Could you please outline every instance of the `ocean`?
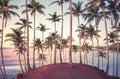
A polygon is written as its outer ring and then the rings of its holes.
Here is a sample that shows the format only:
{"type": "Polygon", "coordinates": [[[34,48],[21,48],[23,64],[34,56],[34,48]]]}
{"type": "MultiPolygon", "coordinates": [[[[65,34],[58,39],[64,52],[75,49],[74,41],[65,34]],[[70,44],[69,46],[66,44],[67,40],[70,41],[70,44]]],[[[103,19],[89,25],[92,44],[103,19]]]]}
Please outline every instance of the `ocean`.
{"type": "MultiPolygon", "coordinates": [[[[7,76],[8,79],[12,79],[16,74],[21,73],[19,64],[18,60],[18,56],[14,50],[13,48],[4,48],[3,51],[4,51],[4,55],[5,65],[7,76]]],[[[109,66],[110,64],[109,68],[110,66],[109,71],[109,75],[113,75],[113,52],[115,56],[114,56],[116,59],[116,52],[114,51],[110,51],[109,56],[110,57],[109,60],[110,61],[109,66]]],[[[52,55],[52,56],[50,55],[50,53],[47,49],[45,52],[44,50],[44,55],[45,53],[47,58],[46,61],[44,63],[45,65],[50,64],[51,61],[51,56],[52,58],[52,61],[54,56],[53,54],[54,54],[54,50],[52,55]]],[[[72,58],[74,63],[79,63],[79,52],[75,53],[72,53],[72,58]]],[[[105,71],[106,67],[106,60],[107,59],[103,58],[103,68],[102,67],[102,58],[100,58],[100,69],[102,69],[105,71]]],[[[88,64],[91,65],[92,65],[92,51],[89,51],[88,56],[88,64]]],[[[63,62],[68,62],[68,52],[63,52],[62,55],[64,55],[63,58],[63,62]]],[[[95,61],[94,62],[95,64],[93,65],[97,67],[97,61],[98,61],[97,57],[97,53],[96,52],[98,51],[95,51],[94,58],[95,61]]],[[[36,51],[36,63],[37,67],[39,67],[38,54],[36,51]]],[[[30,49],[30,62],[32,67],[32,54],[33,56],[32,52],[32,49],[30,49]]],[[[59,60],[59,51],[57,51],[57,63],[61,62],[59,60]]],[[[119,55],[119,67],[118,65],[119,69],[118,69],[119,71],[119,78],[120,76],[120,52],[119,55]]],[[[84,52],[82,52],[82,61],[84,61],[84,52]]],[[[0,71],[0,79],[2,78],[1,73],[0,71]]],[[[114,62],[114,66],[115,68],[116,66],[116,65],[114,62]]],[[[114,72],[116,72],[116,67],[114,70],[114,72]]],[[[51,62],[53,63],[53,61],[51,62]]],[[[1,66],[1,62],[0,63],[1,66]]],[[[1,58],[0,60],[1,61],[1,58]]]]}

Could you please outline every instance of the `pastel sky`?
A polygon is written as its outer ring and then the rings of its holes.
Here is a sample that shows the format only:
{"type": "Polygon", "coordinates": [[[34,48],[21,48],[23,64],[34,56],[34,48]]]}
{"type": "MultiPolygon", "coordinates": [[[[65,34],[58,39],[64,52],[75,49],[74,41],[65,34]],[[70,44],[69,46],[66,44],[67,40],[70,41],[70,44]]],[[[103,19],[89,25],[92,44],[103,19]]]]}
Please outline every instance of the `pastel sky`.
{"type": "MultiPolygon", "coordinates": [[[[58,15],[59,14],[60,15],[61,14],[60,10],[60,6],[59,6],[56,4],[54,4],[50,6],[47,6],[52,2],[56,0],[36,0],[45,6],[47,8],[43,11],[45,12],[45,16],[37,13],[36,16],[36,26],[39,26],[40,23],[45,24],[47,28],[49,28],[51,29],[46,32],[45,33],[45,37],[49,35],[50,32],[54,32],[54,27],[53,23],[50,22],[52,21],[45,20],[50,16],[48,15],[49,13],[52,14],[56,11],[58,15]]],[[[18,5],[19,7],[19,9],[17,10],[12,10],[19,14],[21,18],[26,18],[25,15],[24,15],[21,13],[23,9],[24,11],[25,7],[21,7],[21,5],[25,4],[25,0],[11,0],[11,4],[18,5]]],[[[9,28],[15,28],[19,26],[13,25],[20,20],[19,19],[19,18],[13,16],[8,22],[7,26],[4,31],[5,34],[9,33],[10,31],[11,33],[11,29],[9,28]]],[[[63,37],[66,38],[69,36],[69,15],[65,15],[67,16],[64,16],[64,33],[63,37]]],[[[74,31],[77,29],[77,18],[73,16],[73,38],[76,40],[72,43],[78,44],[78,40],[77,36],[79,34],[74,31]]],[[[102,30],[100,34],[101,36],[101,41],[100,45],[104,45],[103,39],[105,38],[105,33],[104,24],[102,21],[100,24],[100,30],[102,30]]],[[[58,24],[57,22],[57,27],[56,25],[58,33],[60,34],[61,30],[61,20],[58,24]]],[[[30,43],[34,42],[33,41],[33,29],[31,29],[30,32],[30,43]]],[[[69,3],[65,3],[64,6],[64,13],[68,11],[69,3]]],[[[37,38],[41,38],[41,32],[37,30],[36,32],[36,36],[37,38]]],[[[73,2],[83,1],[83,4],[86,4],[88,0],[73,0],[73,2]]],[[[10,42],[5,42],[4,44],[5,48],[6,46],[9,47],[10,42]]],[[[33,15],[32,17],[30,14],[30,12],[29,15],[29,20],[33,22],[33,15]]],[[[80,23],[86,24],[85,23],[85,22],[81,17],[80,19],[80,23]]],[[[2,24],[1,18],[0,20],[0,24],[2,24]]],[[[33,25],[33,24],[32,22],[32,27],[33,25]]],[[[4,39],[6,39],[5,37],[4,39]]]]}

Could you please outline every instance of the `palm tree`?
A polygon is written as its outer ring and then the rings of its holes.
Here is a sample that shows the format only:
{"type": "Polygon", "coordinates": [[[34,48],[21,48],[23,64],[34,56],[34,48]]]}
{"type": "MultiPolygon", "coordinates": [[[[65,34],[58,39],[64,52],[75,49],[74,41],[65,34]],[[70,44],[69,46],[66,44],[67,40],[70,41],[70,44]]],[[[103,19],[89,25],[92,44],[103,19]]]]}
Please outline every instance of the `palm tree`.
{"type": "MultiPolygon", "coordinates": [[[[35,48],[34,46],[35,50],[39,51],[38,52],[38,56],[40,53],[40,49],[42,53],[40,54],[43,56],[44,55],[43,52],[43,45],[41,40],[40,39],[36,39],[34,44],[35,48]]],[[[42,60],[42,67],[44,65],[43,58],[44,57],[42,57],[41,62],[42,60]]]]}
{"type": "MultiPolygon", "coordinates": [[[[26,21],[27,31],[27,71],[30,71],[31,69],[29,59],[29,22],[28,11],[28,7],[26,6],[26,19],[27,23],[26,21]]],[[[26,0],[25,3],[27,5],[28,3],[28,1],[26,0]]]]}
{"type": "Polygon", "coordinates": [[[82,51],[84,51],[84,64],[86,59],[86,64],[88,64],[88,59],[87,55],[90,49],[91,50],[92,50],[91,46],[86,42],[84,42],[82,46],[82,51]]]}
{"type": "MultiPolygon", "coordinates": [[[[83,12],[82,7],[82,2],[77,1],[79,2],[76,4],[77,3],[72,3],[73,7],[72,5],[72,14],[77,17],[78,21],[78,27],[80,24],[80,16],[83,12]]],[[[79,47],[80,59],[80,63],[82,63],[81,54],[81,42],[80,35],[80,31],[78,31],[79,33],[79,45],[80,49],[79,47]]]]}
{"type": "MultiPolygon", "coordinates": [[[[112,42],[112,44],[111,47],[112,45],[111,49],[115,44],[116,38],[118,37],[114,32],[110,32],[109,34],[108,32],[108,39],[111,44],[112,42]]],[[[114,75],[114,51],[113,53],[113,77],[114,75]]],[[[114,50],[114,49],[113,48],[113,50],[114,50]]]]}
{"type": "MultiPolygon", "coordinates": [[[[54,32],[55,36],[53,37],[56,37],[56,32],[57,34],[56,27],[56,22],[58,22],[62,19],[60,19],[61,15],[57,15],[57,12],[52,13],[54,14],[49,14],[50,16],[51,17],[46,19],[51,21],[54,22],[54,32]]],[[[56,42],[54,42],[54,50],[55,48],[54,53],[54,62],[56,65],[56,42]]],[[[53,39],[56,40],[56,38],[53,39]]]]}
{"type": "MultiPolygon", "coordinates": [[[[95,31],[94,26],[90,25],[89,24],[89,28],[88,26],[86,33],[88,33],[86,35],[88,39],[89,37],[92,42],[92,44],[93,48],[94,49],[94,39],[93,41],[94,37],[100,37],[98,33],[100,31],[98,30],[95,31]]],[[[92,54],[92,64],[94,67],[94,50],[93,51],[92,54]]]]}
{"type": "Polygon", "coordinates": [[[3,37],[4,31],[4,27],[6,27],[8,18],[10,19],[12,14],[13,15],[15,16],[16,14],[17,16],[19,15],[11,10],[12,9],[18,9],[18,6],[14,5],[10,5],[9,2],[10,4],[10,0],[0,0],[0,10],[2,17],[2,28],[1,41],[1,56],[3,69],[4,76],[3,79],[7,79],[6,74],[5,66],[4,62],[3,53],[3,37]]]}
{"type": "Polygon", "coordinates": [[[40,23],[40,28],[39,26],[36,28],[42,32],[42,41],[44,41],[44,32],[47,30],[49,30],[49,28],[46,28],[46,26],[40,23]]]}
{"type": "MultiPolygon", "coordinates": [[[[35,1],[36,0],[30,0],[30,4],[28,4],[25,6],[29,9],[26,11],[31,11],[31,15],[35,16],[34,17],[34,41],[35,39],[35,30],[36,22],[35,24],[36,20],[36,12],[41,13],[39,14],[44,14],[43,8],[44,10],[45,8],[45,6],[41,4],[40,3],[35,1]]],[[[34,59],[33,61],[33,68],[35,68],[35,61],[34,59]]],[[[33,54],[35,53],[34,50],[35,52],[35,47],[33,50],[33,54]]],[[[23,13],[27,12],[25,11],[27,10],[23,10],[23,13]]],[[[34,58],[35,56],[34,54],[33,56],[33,60],[34,58]]]]}
{"type": "MultiPolygon", "coordinates": [[[[95,21],[96,29],[97,31],[98,29],[98,27],[100,22],[102,18],[102,12],[101,14],[100,10],[98,6],[93,6],[86,9],[85,7],[86,10],[84,10],[88,12],[82,14],[83,18],[88,21],[87,22],[86,24],[91,23],[93,21],[95,21]]],[[[99,67],[99,51],[100,53],[99,46],[99,40],[97,36],[96,38],[97,42],[98,56],[98,69],[99,67]]]]}
{"type": "MultiPolygon", "coordinates": [[[[106,18],[105,5],[105,1],[107,0],[94,0],[90,1],[87,5],[89,7],[95,6],[99,3],[100,8],[101,8],[104,20],[105,25],[106,37],[108,39],[108,30],[106,18]]],[[[109,47],[108,41],[107,39],[106,41],[106,47],[107,59],[107,63],[106,72],[108,75],[109,67],[109,50],[108,45],[109,47]]]]}
{"type": "MultiPolygon", "coordinates": [[[[47,60],[45,59],[47,59],[45,54],[43,54],[39,53],[38,55],[39,65],[41,60],[42,62],[45,61],[47,60]]],[[[42,65],[43,67],[43,62],[42,65]]]]}
{"type": "Polygon", "coordinates": [[[20,66],[22,73],[24,73],[24,71],[22,65],[21,59],[20,55],[24,53],[25,49],[24,45],[25,47],[25,44],[23,34],[24,34],[21,30],[17,29],[15,29],[12,28],[10,29],[14,32],[12,33],[5,34],[7,35],[5,36],[9,38],[4,41],[11,41],[12,42],[11,45],[13,45],[15,48],[15,52],[17,52],[19,60],[20,66]]]}
{"type": "Polygon", "coordinates": [[[67,38],[63,39],[62,38],[62,43],[64,51],[63,53],[64,53],[63,57],[66,62],[66,49],[68,45],[69,41],[69,39],[67,38]]]}
{"type": "MultiPolygon", "coordinates": [[[[74,52],[74,54],[78,52],[78,46],[76,45],[72,45],[72,52],[74,52]]],[[[76,57],[74,58],[75,60],[76,63],[76,57]]]]}
{"type": "MultiPolygon", "coordinates": [[[[119,6],[120,2],[119,0],[109,0],[108,2],[108,6],[107,7],[109,11],[108,12],[109,16],[110,14],[112,18],[111,19],[111,25],[116,28],[116,33],[118,37],[118,33],[119,29],[118,31],[119,27],[119,22],[118,24],[119,20],[119,18],[120,8],[119,10],[120,4],[119,6]]],[[[118,42],[119,40],[117,36],[117,42],[116,46],[117,44],[117,49],[116,62],[116,75],[118,78],[118,58],[119,46],[118,42]]]]}
{"type": "Polygon", "coordinates": [[[102,71],[103,69],[103,59],[104,57],[106,60],[106,51],[105,53],[102,49],[99,53],[99,57],[103,58],[102,59],[101,58],[102,66],[102,71]]]}
{"type": "MultiPolygon", "coordinates": [[[[64,3],[70,1],[68,0],[57,0],[53,2],[49,5],[55,4],[53,3],[56,3],[61,6],[61,14],[62,18],[61,25],[61,32],[60,43],[61,41],[60,48],[60,53],[61,55],[62,44],[63,32],[63,18],[64,20],[63,15],[64,11],[63,13],[63,8],[64,4],[63,6],[64,3]]],[[[62,58],[60,58],[60,62],[62,63],[62,58]]]]}
{"type": "Polygon", "coordinates": [[[53,43],[53,39],[50,34],[47,38],[46,36],[46,39],[44,43],[45,47],[45,49],[49,49],[50,47],[50,57],[49,55],[50,59],[50,63],[52,64],[52,53],[53,45],[54,41],[53,43]]]}
{"type": "MultiPolygon", "coordinates": [[[[16,22],[15,25],[19,25],[20,27],[19,26],[20,31],[22,29],[24,29],[24,37],[25,37],[27,25],[27,20],[23,18],[24,19],[20,19],[20,22],[16,22]]],[[[24,57],[25,67],[26,72],[27,71],[26,64],[26,60],[25,55],[24,53],[24,57]]],[[[30,26],[31,22],[28,22],[28,26],[31,28],[33,27],[30,26]]],[[[26,40],[25,38],[24,40],[26,40]]]]}

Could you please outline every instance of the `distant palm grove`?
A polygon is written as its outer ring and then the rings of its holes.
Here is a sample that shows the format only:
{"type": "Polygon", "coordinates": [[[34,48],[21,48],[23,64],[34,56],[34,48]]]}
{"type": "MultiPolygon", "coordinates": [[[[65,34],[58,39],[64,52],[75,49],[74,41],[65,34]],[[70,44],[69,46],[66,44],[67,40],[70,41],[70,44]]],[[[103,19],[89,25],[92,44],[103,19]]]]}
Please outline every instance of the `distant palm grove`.
{"type": "Polygon", "coordinates": [[[54,13],[49,13],[48,18],[44,18],[49,21],[53,23],[54,31],[51,31],[51,27],[47,26],[46,25],[45,23],[41,23],[40,21],[39,25],[36,24],[38,15],[47,15],[44,11],[47,7],[44,6],[44,4],[40,3],[40,0],[24,0],[24,3],[18,7],[19,4],[12,4],[11,1],[13,0],[0,0],[0,15],[1,23],[0,21],[1,27],[0,31],[1,47],[0,51],[1,58],[0,71],[2,74],[3,79],[7,79],[6,72],[4,57],[3,44],[4,43],[9,41],[14,48],[14,49],[17,54],[21,71],[21,73],[29,72],[30,71],[40,66],[46,65],[45,64],[46,60],[49,55],[50,60],[48,61],[52,64],[61,63],[69,63],[71,67],[73,62],[72,55],[72,53],[79,53],[79,60],[76,60],[81,64],[88,64],[88,55],[87,55],[89,51],[92,51],[92,66],[95,66],[95,61],[97,62],[97,68],[100,69],[100,63],[101,65],[100,59],[106,58],[106,71],[105,71],[108,75],[109,71],[109,62],[113,62],[109,60],[109,51],[112,50],[116,50],[116,54],[113,55],[114,60],[115,61],[112,61],[117,63],[113,63],[115,72],[113,70],[113,76],[119,77],[118,76],[119,69],[118,62],[120,62],[119,57],[119,50],[120,46],[119,44],[120,20],[120,0],[87,0],[87,3],[83,4],[85,0],[78,0],[78,2],[74,2],[71,0],[49,0],[52,2],[50,3],[49,3],[48,7],[55,6],[53,5],[58,4],[58,6],[54,8],[60,7],[60,12],[62,12],[58,14],[58,12],[56,11],[52,12],[54,13]],[[19,17],[19,21],[16,21],[15,26],[17,26],[17,28],[15,27],[11,28],[12,32],[11,33],[7,33],[4,38],[5,28],[11,25],[8,25],[8,21],[15,16],[19,17]],[[63,38],[64,33],[63,31],[66,26],[64,23],[65,16],[69,16],[69,24],[68,28],[69,32],[69,36],[65,38],[63,38]],[[105,35],[106,37],[104,39],[105,45],[104,47],[100,47],[100,43],[104,41],[103,40],[99,40],[101,36],[100,35],[99,33],[103,31],[98,28],[100,28],[103,26],[105,27],[105,35]],[[25,9],[24,10],[20,12],[26,16],[22,17],[16,13],[21,7],[25,9]],[[30,29],[32,29],[34,34],[32,45],[31,44],[30,40],[31,38],[30,34],[31,34],[30,29]],[[63,58],[66,52],[68,52],[68,61],[63,61],[63,58]],[[37,37],[36,35],[36,31],[39,30],[42,35],[42,37],[37,37]],[[30,61],[29,52],[30,54],[30,49],[32,49],[33,57],[32,56],[32,61],[30,61]],[[68,4],[68,12],[64,12],[64,6],[68,4]],[[78,40],[74,39],[72,35],[74,33],[76,33],[78,40]],[[61,26],[60,32],[56,29],[58,24],[61,26]],[[95,60],[95,53],[96,49],[97,51],[97,60],[95,60]],[[49,35],[45,36],[46,31],[50,31],[49,35]],[[59,63],[57,60],[57,55],[59,52],[59,63]],[[78,44],[73,44],[74,41],[78,41],[78,44]],[[77,28],[75,32],[72,31],[73,28],[77,28]],[[77,22],[77,26],[73,26],[74,21],[76,24],[77,22]],[[32,22],[28,19],[33,18],[33,22],[32,22]],[[102,26],[100,24],[101,20],[103,22],[102,26]],[[46,56],[46,51],[50,54],[46,56]],[[73,20],[73,18],[77,18],[77,20],[73,20]],[[84,23],[80,21],[84,19],[84,23]],[[40,62],[36,64],[36,60],[40,62]],[[108,21],[111,25],[108,26],[108,21]],[[108,29],[109,26],[112,29],[108,29]],[[83,58],[82,54],[83,52],[84,56],[83,58]],[[36,53],[38,57],[36,59],[36,53]],[[95,39],[96,43],[94,41],[95,39]],[[89,42],[87,41],[90,40],[89,42]]]}

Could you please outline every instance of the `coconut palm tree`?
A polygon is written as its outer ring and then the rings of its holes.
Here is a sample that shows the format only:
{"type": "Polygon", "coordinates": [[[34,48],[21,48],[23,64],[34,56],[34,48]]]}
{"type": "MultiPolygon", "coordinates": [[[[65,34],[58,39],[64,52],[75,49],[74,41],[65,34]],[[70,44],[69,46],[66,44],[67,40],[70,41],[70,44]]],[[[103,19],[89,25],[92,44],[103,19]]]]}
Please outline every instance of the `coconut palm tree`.
{"type": "MultiPolygon", "coordinates": [[[[19,28],[20,30],[24,28],[24,33],[26,31],[27,25],[27,20],[23,18],[24,19],[20,19],[20,21],[15,23],[15,25],[19,25],[20,27],[19,28]]],[[[28,22],[29,25],[28,25],[31,29],[32,27],[30,24],[33,22],[28,22]]]]}
{"type": "Polygon", "coordinates": [[[42,32],[42,41],[44,41],[44,32],[47,30],[49,30],[49,28],[46,28],[46,26],[40,23],[40,24],[41,25],[36,28],[42,32]]]}
{"type": "Polygon", "coordinates": [[[1,55],[3,70],[4,75],[3,79],[7,79],[6,74],[5,66],[4,62],[3,51],[3,40],[4,28],[6,27],[8,19],[10,19],[12,14],[13,15],[16,16],[14,15],[20,16],[18,14],[11,10],[14,9],[18,9],[18,6],[9,4],[10,2],[10,0],[0,0],[0,11],[2,18],[2,27],[1,31],[2,29],[1,40],[1,55]]]}
{"type": "MultiPolygon", "coordinates": [[[[111,17],[111,23],[112,27],[115,27],[116,29],[116,33],[118,37],[118,33],[119,29],[118,31],[119,27],[119,20],[120,14],[119,16],[120,11],[119,6],[120,8],[120,1],[118,0],[108,0],[108,4],[107,8],[108,10],[108,14],[111,15],[112,19],[111,17]]],[[[119,43],[118,45],[119,38],[117,38],[117,42],[116,46],[117,44],[117,49],[116,62],[116,75],[118,78],[118,57],[119,47],[119,43]]]]}
{"type": "MultiPolygon", "coordinates": [[[[112,45],[111,49],[115,44],[116,38],[118,37],[114,32],[110,32],[109,34],[108,32],[108,39],[111,44],[112,42],[112,44],[111,47],[112,45]]],[[[113,51],[113,77],[114,75],[114,56],[115,56],[113,51]]],[[[113,48],[113,50],[114,50],[114,49],[113,48]]]]}
{"type": "Polygon", "coordinates": [[[11,29],[13,32],[14,33],[10,33],[6,34],[6,37],[9,38],[4,41],[11,41],[12,42],[11,45],[13,45],[15,49],[15,52],[17,52],[19,60],[20,66],[22,73],[24,73],[24,71],[22,65],[21,59],[20,55],[24,53],[25,49],[25,44],[23,34],[24,34],[21,30],[17,29],[15,29],[11,28],[11,29]]]}
{"type": "MultiPolygon", "coordinates": [[[[43,54],[39,53],[38,55],[39,65],[41,60],[42,62],[45,61],[47,60],[45,59],[47,59],[45,54],[43,54]]],[[[42,65],[43,67],[43,62],[42,65]]]]}
{"type": "Polygon", "coordinates": [[[101,57],[102,69],[103,71],[103,59],[105,58],[106,60],[106,51],[105,53],[102,49],[99,53],[99,57],[101,57]]]}
{"type": "MultiPolygon", "coordinates": [[[[49,14],[50,18],[47,18],[47,20],[49,20],[53,22],[54,22],[54,32],[55,36],[53,37],[56,37],[56,32],[57,34],[56,27],[56,22],[58,22],[62,19],[60,19],[61,15],[57,15],[57,12],[52,13],[54,14],[49,14]]],[[[54,42],[54,50],[55,48],[54,53],[54,62],[56,65],[56,42],[54,42]]],[[[56,38],[53,39],[56,40],[56,38]]]]}
{"type": "Polygon", "coordinates": [[[66,62],[66,51],[67,53],[66,48],[68,47],[69,39],[67,38],[63,39],[62,39],[63,51],[64,49],[63,55],[64,53],[63,57],[66,62]]]}
{"type": "MultiPolygon", "coordinates": [[[[92,42],[92,44],[93,48],[94,49],[94,39],[93,41],[94,37],[100,37],[99,33],[98,35],[99,30],[95,30],[94,27],[95,26],[89,25],[89,27],[87,27],[87,31],[86,32],[87,34],[86,35],[88,39],[89,37],[92,42]]],[[[94,50],[93,51],[92,54],[92,64],[94,67],[94,50]]]]}
{"type": "MultiPolygon", "coordinates": [[[[34,41],[35,39],[35,30],[36,22],[35,24],[36,20],[36,12],[41,13],[39,14],[44,14],[45,16],[43,9],[45,9],[45,6],[34,0],[30,0],[29,2],[31,3],[26,5],[26,7],[28,7],[28,10],[27,11],[31,11],[31,15],[35,16],[34,17],[34,41]]],[[[33,68],[35,68],[35,61],[34,59],[33,61],[33,68]]],[[[27,12],[25,11],[27,10],[23,10],[22,14],[23,13],[27,12]]],[[[33,54],[35,53],[34,50],[35,52],[35,47],[33,50],[33,54]]],[[[33,60],[34,58],[35,56],[34,54],[33,56],[33,60]]]]}
{"type": "MultiPolygon", "coordinates": [[[[100,22],[102,18],[102,12],[101,14],[99,6],[93,6],[86,9],[85,7],[86,11],[85,9],[86,12],[82,14],[82,15],[85,20],[87,20],[87,23],[86,24],[90,23],[94,21],[96,26],[96,30],[98,30],[98,27],[100,22]]],[[[96,37],[97,43],[98,57],[98,69],[99,67],[99,51],[100,53],[99,46],[99,41],[98,37],[96,37]]]]}
{"type": "Polygon", "coordinates": [[[82,46],[82,51],[84,51],[84,64],[86,59],[86,64],[88,64],[88,59],[87,55],[90,50],[92,50],[92,47],[86,42],[84,42],[82,46]]]}
{"type": "Polygon", "coordinates": [[[49,55],[50,59],[50,63],[52,64],[52,55],[53,45],[54,41],[53,43],[53,39],[50,34],[47,38],[46,36],[46,39],[44,43],[45,47],[45,49],[49,49],[50,47],[50,57],[49,55]]]}
{"type": "MultiPolygon", "coordinates": [[[[106,38],[108,39],[108,27],[107,27],[107,21],[106,21],[105,2],[106,2],[106,0],[93,0],[91,1],[87,4],[87,9],[88,7],[96,6],[97,5],[100,6],[101,10],[102,10],[103,18],[104,18],[104,23],[105,23],[106,38]],[[98,4],[99,4],[99,5],[98,4]]],[[[106,73],[108,74],[109,71],[109,49],[108,46],[110,45],[108,44],[108,40],[106,40],[106,53],[107,53],[107,67],[106,67],[106,73]]]]}
{"type": "MultiPolygon", "coordinates": [[[[27,24],[27,20],[23,18],[24,19],[20,19],[20,22],[16,22],[15,25],[19,25],[20,27],[19,28],[20,30],[24,29],[24,38],[26,36],[26,32],[27,24]]],[[[27,71],[26,64],[26,58],[24,53],[24,57],[25,67],[26,72],[27,71]]],[[[32,28],[30,24],[33,22],[28,22],[28,26],[31,28],[32,28]]],[[[24,40],[26,40],[25,38],[24,40]]]]}
{"type": "MultiPolygon", "coordinates": [[[[77,16],[78,22],[78,26],[80,26],[80,17],[83,12],[82,6],[82,2],[77,1],[79,2],[76,4],[77,3],[72,3],[72,13],[76,18],[77,16]]],[[[80,59],[80,63],[82,63],[81,54],[81,40],[79,35],[79,45],[80,49],[79,47],[80,59]]],[[[79,33],[80,36],[80,31],[78,31],[79,33]]]]}
{"type": "MultiPolygon", "coordinates": [[[[39,51],[38,52],[38,56],[41,54],[43,56],[44,56],[43,51],[43,46],[42,42],[39,38],[37,39],[36,39],[34,44],[35,48],[34,46],[35,50],[39,51]],[[41,49],[41,53],[40,52],[41,49]]],[[[42,62],[42,67],[44,65],[43,58],[42,56],[41,62],[42,62]]]]}
{"type": "MultiPolygon", "coordinates": [[[[72,45],[72,52],[74,52],[74,54],[78,52],[79,50],[77,49],[79,49],[77,45],[72,45]]],[[[76,57],[74,58],[75,60],[76,63],[76,57]]]]}
{"type": "MultiPolygon", "coordinates": [[[[55,3],[56,3],[61,6],[61,17],[62,17],[61,21],[62,19],[61,24],[61,33],[60,42],[61,40],[60,49],[60,53],[61,55],[62,44],[63,32],[63,21],[64,23],[63,18],[64,20],[63,13],[64,13],[63,10],[64,12],[63,8],[64,4],[63,6],[64,3],[70,1],[68,0],[56,0],[49,5],[51,5],[55,3]]],[[[62,63],[62,58],[60,58],[60,62],[62,63]]]]}
{"type": "MultiPolygon", "coordinates": [[[[28,13],[28,9],[27,5],[25,9],[26,11],[26,19],[27,23],[26,21],[27,31],[27,71],[30,71],[31,69],[29,59],[29,20],[28,13]]],[[[28,1],[26,0],[25,3],[26,6],[28,3],[28,1]]]]}

